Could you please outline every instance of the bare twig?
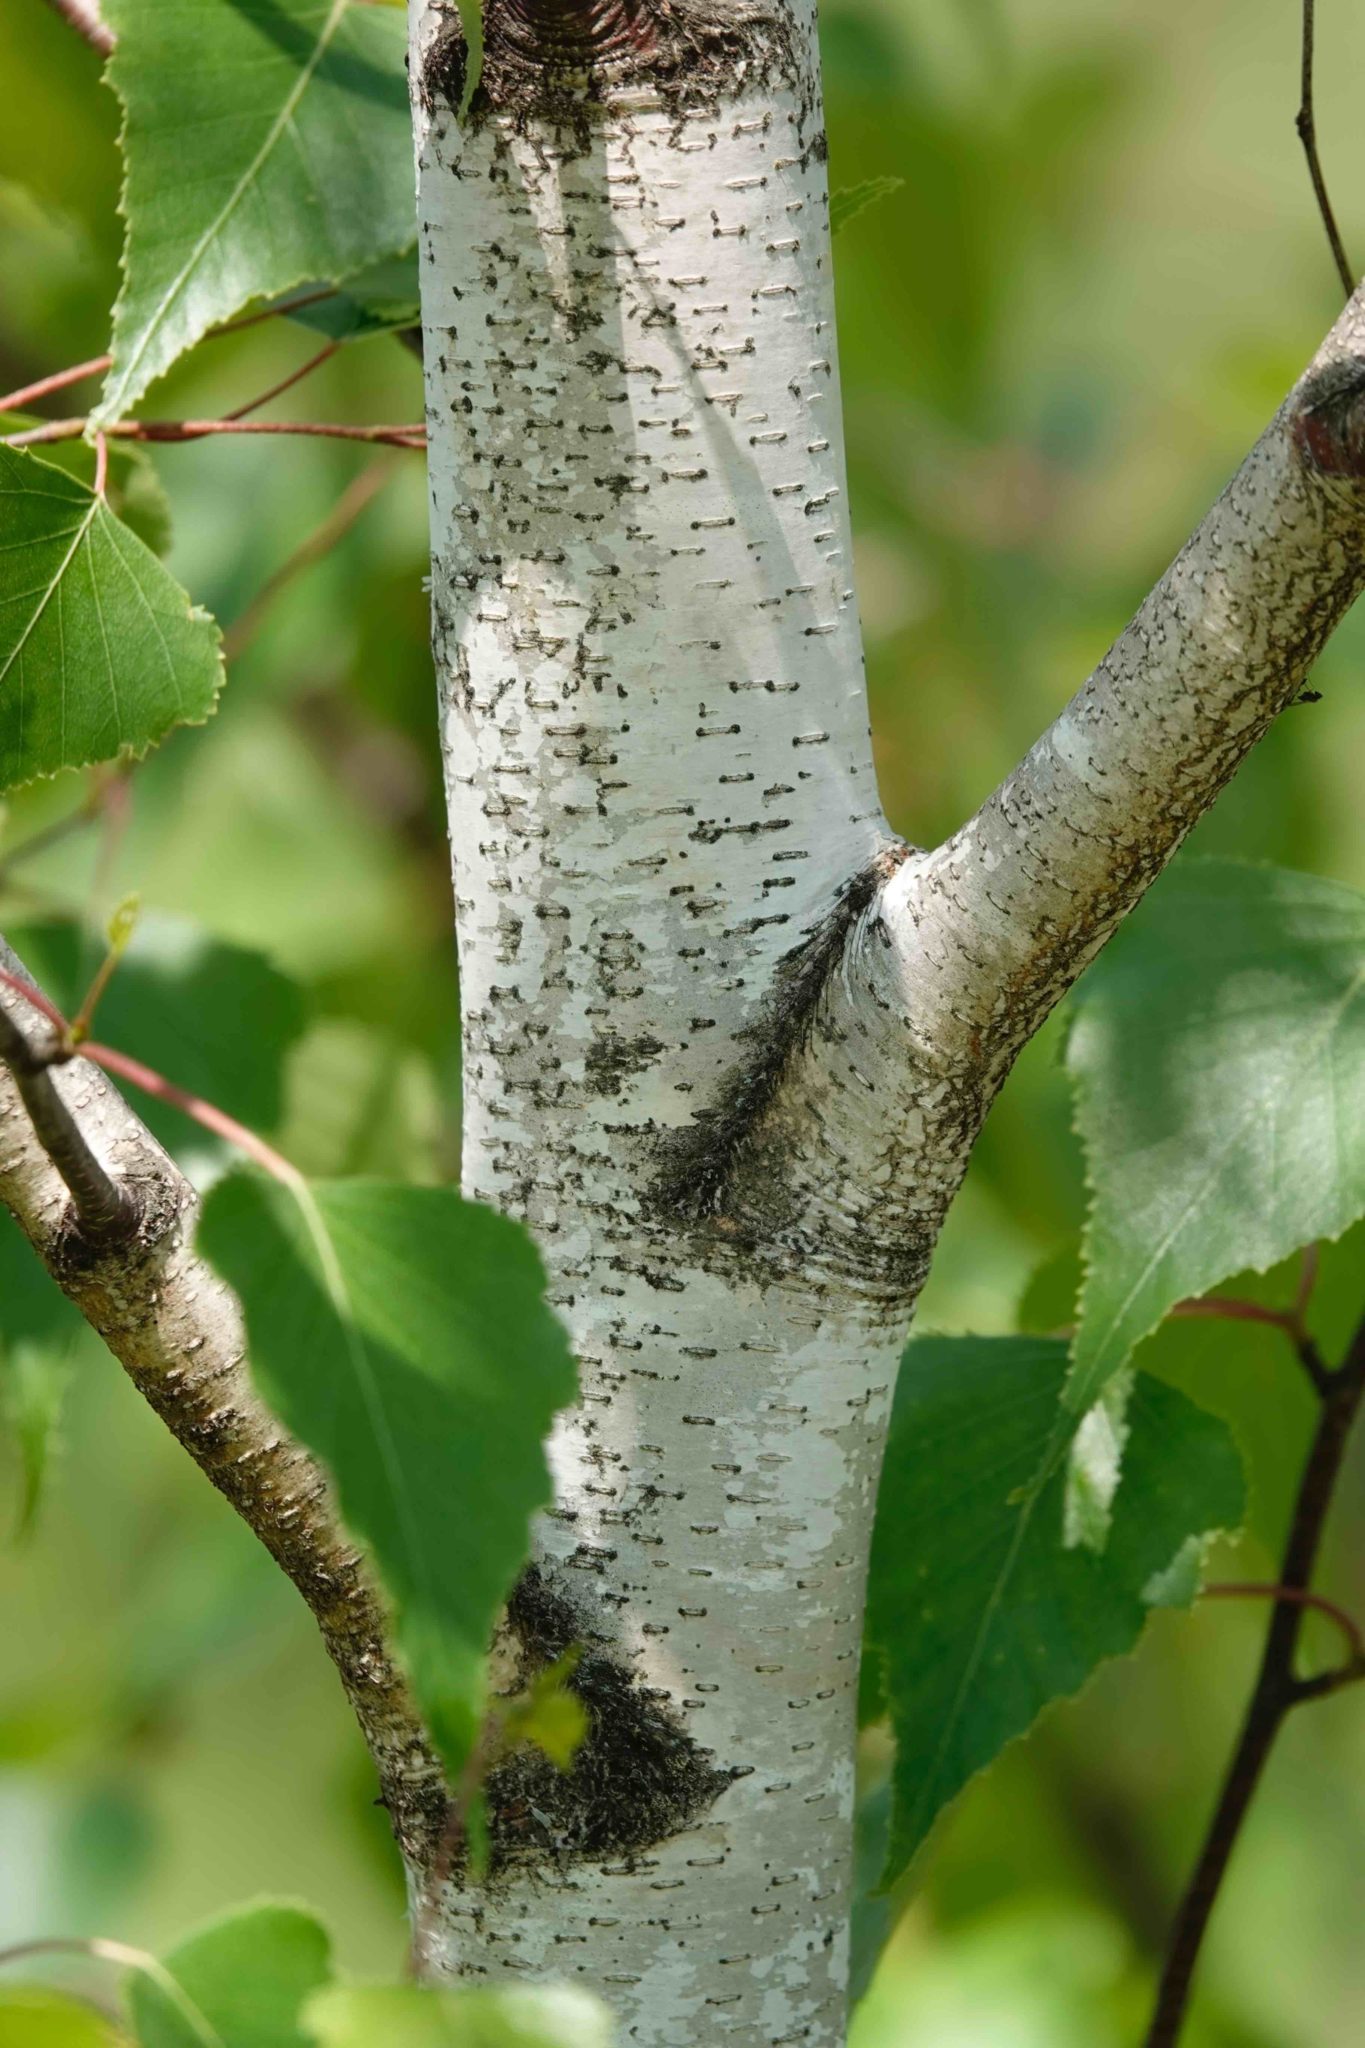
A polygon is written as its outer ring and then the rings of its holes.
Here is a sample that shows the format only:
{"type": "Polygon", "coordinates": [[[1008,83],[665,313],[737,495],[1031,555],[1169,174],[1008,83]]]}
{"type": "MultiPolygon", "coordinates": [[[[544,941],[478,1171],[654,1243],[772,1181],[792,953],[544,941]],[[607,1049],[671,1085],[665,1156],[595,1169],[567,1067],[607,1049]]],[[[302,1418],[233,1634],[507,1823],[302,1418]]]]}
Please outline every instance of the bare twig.
{"type": "Polygon", "coordinates": [[[1315,197],[1337,271],[1345,296],[1349,300],[1354,289],[1354,274],[1346,254],[1327,189],[1318,151],[1314,107],[1315,0],[1302,0],[1301,97],[1296,120],[1296,128],[1304,149],[1315,197]]]}
{"type": "Polygon", "coordinates": [[[1328,1373],[1321,1395],[1319,1417],[1301,1479],[1278,1582],[1269,1591],[1275,1600],[1256,1683],[1235,1751],[1193,1875],[1173,1927],[1146,2048],[1175,2048],[1187,2013],[1192,1982],[1205,1932],[1244,1822],[1283,1721],[1292,1708],[1365,1676],[1356,1624],[1342,1611],[1310,1594],[1309,1585],[1351,1429],[1365,1392],[1365,1324],[1363,1320],[1339,1369],[1328,1373]],[[1308,1607],[1327,1608],[1352,1641],[1352,1655],[1344,1666],[1315,1678],[1299,1679],[1293,1669],[1304,1613],[1308,1607]]]}
{"type": "Polygon", "coordinates": [[[250,641],[277,595],[292,579],[330,552],[358,521],[369,504],[396,471],[392,463],[379,461],[362,471],[350,484],[328,516],[289,555],[224,634],[223,653],[230,664],[250,641]]]}
{"type": "Polygon", "coordinates": [[[49,4],[92,47],[102,56],[109,57],[115,46],[115,37],[101,19],[94,0],[49,0],[49,4]]]}
{"type": "Polygon", "coordinates": [[[112,358],[108,354],[79,363],[49,375],[0,398],[0,414],[20,412],[33,402],[54,394],[86,378],[103,373],[111,366],[112,358]]]}
{"type": "Polygon", "coordinates": [[[224,416],[226,422],[241,421],[305,379],[337,353],[340,343],[330,342],[307,361],[255,398],[224,416]]]}
{"type": "Polygon", "coordinates": [[[1365,1661],[1365,1639],[1356,1620],[1337,1603],[1305,1589],[1266,1582],[1216,1582],[1204,1586],[1201,1598],[1257,1598],[1289,1603],[1321,1614],[1333,1622],[1345,1638],[1351,1659],[1355,1662],[1365,1661]]]}
{"type": "MultiPolygon", "coordinates": [[[[158,443],[183,443],[215,435],[256,434],[334,438],[358,442],[420,449],[426,446],[425,427],[415,423],[369,425],[303,421],[264,421],[229,418],[209,420],[161,421],[124,420],[111,423],[103,430],[109,438],[158,443]]],[[[83,418],[68,418],[0,437],[5,445],[21,448],[80,438],[89,423],[83,418]]]]}

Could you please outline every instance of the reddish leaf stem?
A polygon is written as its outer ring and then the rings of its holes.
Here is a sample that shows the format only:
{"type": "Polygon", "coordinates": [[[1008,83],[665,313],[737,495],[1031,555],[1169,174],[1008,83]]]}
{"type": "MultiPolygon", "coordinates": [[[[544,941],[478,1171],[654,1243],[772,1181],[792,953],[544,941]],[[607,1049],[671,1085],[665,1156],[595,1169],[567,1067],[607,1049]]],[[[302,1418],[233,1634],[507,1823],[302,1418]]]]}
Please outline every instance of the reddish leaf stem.
{"type": "Polygon", "coordinates": [[[44,398],[90,376],[101,374],[111,366],[112,356],[103,355],[51,374],[0,398],[0,414],[22,411],[33,402],[44,398]]]}
{"type": "MultiPolygon", "coordinates": [[[[50,1067],[80,1056],[183,1112],[209,1131],[227,1140],[271,1174],[292,1188],[298,1188],[302,1178],[295,1167],[263,1139],[218,1107],[183,1089],[133,1056],[95,1042],[75,1042],[71,1023],[40,989],[0,967],[0,981],[42,1014],[56,1031],[58,1042],[48,1049],[25,1048],[34,1067],[50,1067]]],[[[3,1053],[14,1064],[10,1050],[3,1053]]]]}
{"type": "Polygon", "coordinates": [[[1365,1659],[1365,1638],[1353,1616],[1336,1603],[1307,1589],[1266,1582],[1217,1582],[1203,1587],[1203,1598],[1260,1598],[1284,1602],[1321,1613],[1336,1625],[1344,1637],[1353,1660],[1365,1659]]]}
{"type": "Polygon", "coordinates": [[[190,1116],[205,1129],[227,1140],[278,1180],[293,1188],[299,1186],[302,1177],[289,1161],[248,1128],[222,1110],[182,1088],[132,1056],[90,1040],[79,1047],[80,1056],[190,1116]]]}
{"type": "MultiPolygon", "coordinates": [[[[111,438],[148,442],[181,443],[215,435],[238,434],[292,435],[343,439],[358,442],[421,449],[426,445],[425,427],[418,423],[369,425],[302,421],[260,421],[244,417],[210,420],[156,421],[127,420],[112,422],[103,431],[111,438]]],[[[15,447],[37,446],[81,437],[88,423],[83,417],[55,421],[2,437],[4,444],[15,447]]]]}
{"type": "Polygon", "coordinates": [[[395,464],[381,460],[370,465],[356,476],[326,518],[291,553],[263,585],[239,617],[226,630],[223,641],[223,657],[230,665],[252,638],[269,606],[282,588],[296,576],[328,553],[351,530],[375,495],[395,472],[395,464]]]}
{"type": "Polygon", "coordinates": [[[339,343],[330,342],[302,365],[254,399],[224,416],[227,423],[242,420],[305,379],[338,352],[339,343]]]}

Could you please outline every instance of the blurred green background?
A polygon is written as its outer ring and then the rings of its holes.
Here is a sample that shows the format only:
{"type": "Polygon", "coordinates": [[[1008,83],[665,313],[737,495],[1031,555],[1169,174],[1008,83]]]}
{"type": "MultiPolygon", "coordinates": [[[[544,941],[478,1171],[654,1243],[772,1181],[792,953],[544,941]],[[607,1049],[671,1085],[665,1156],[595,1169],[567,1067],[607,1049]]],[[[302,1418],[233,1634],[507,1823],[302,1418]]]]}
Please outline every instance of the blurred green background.
{"type": "MultiPolygon", "coordinates": [[[[981,799],[1088,669],[1230,470],[1330,323],[1339,297],[1295,137],[1298,6],[1286,0],[832,0],[823,13],[833,185],[891,173],[905,183],[839,236],[839,312],[859,582],[885,804],[901,832],[932,842],[981,799]]],[[[404,1946],[401,1886],[365,1760],[303,1608],[94,1344],[77,1336],[48,1500],[32,1536],[0,1551],[0,1940],[97,1931],[157,1948],[203,1914],[263,1891],[303,1896],[326,1911],[352,1970],[395,1971],[404,1946]]],[[[6,922],[71,905],[102,913],[126,890],[268,952],[308,989],[313,1023],[294,1064],[284,1143],[307,1168],[449,1175],[455,1166],[456,991],[423,587],[425,506],[420,458],[386,453],[387,480],[336,551],[285,588],[238,655],[215,723],[177,737],[133,777],[129,803],[3,879],[6,922]]],[[[1118,2048],[1139,2038],[1154,1960],[1244,1699],[1264,1617],[1230,1603],[1157,1619],[1140,1654],[1052,1713],[947,1815],[893,1913],[896,1929],[854,2031],[855,2048],[1118,2048]]],[[[1291,1725],[1245,1838],[1211,1936],[1189,2048],[1339,2048],[1365,2037],[1365,1702],[1348,1692],[1291,1725]]],[[[116,114],[93,57],[37,0],[0,0],[0,382],[6,389],[103,349],[118,267],[116,114]]],[[[1035,1271],[1074,1247],[1083,1196],[1053,1028],[1029,1051],[993,1115],[922,1303],[922,1327],[1007,1331],[1035,1271]]],[[[1344,627],[1314,677],[1323,701],[1291,709],[1197,836],[1204,849],[1279,861],[1365,886],[1361,669],[1365,616],[1344,627]]],[[[341,445],[236,441],[159,452],[176,528],[171,567],[228,626],[372,458],[341,445]]],[[[1253,1526],[1230,1571],[1269,1575],[1309,1408],[1272,1335],[1189,1323],[1152,1341],[1142,1360],[1234,1419],[1252,1464],[1253,1526]]],[[[1318,123],[1348,247],[1365,255],[1365,11],[1324,0],[1318,123]]],[[[150,410],[180,417],[228,410],[304,359],[310,337],[278,321],[204,348],[156,393],[150,410]]],[[[420,417],[417,360],[383,338],[345,352],[276,412],[360,420],[420,417]]],[[[1357,1457],[1336,1516],[1323,1583],[1341,1599],[1365,1603],[1365,1459],[1357,1457]]],[[[5,819],[0,855],[80,800],[71,780],[22,794],[5,819]]],[[[1329,1262],[1330,1335],[1363,1265],[1359,1235],[1329,1262]]],[[[13,1456],[0,1463],[0,1517],[19,1488],[13,1456]]],[[[875,1731],[866,1745],[873,1813],[882,1761],[875,1731]]]]}

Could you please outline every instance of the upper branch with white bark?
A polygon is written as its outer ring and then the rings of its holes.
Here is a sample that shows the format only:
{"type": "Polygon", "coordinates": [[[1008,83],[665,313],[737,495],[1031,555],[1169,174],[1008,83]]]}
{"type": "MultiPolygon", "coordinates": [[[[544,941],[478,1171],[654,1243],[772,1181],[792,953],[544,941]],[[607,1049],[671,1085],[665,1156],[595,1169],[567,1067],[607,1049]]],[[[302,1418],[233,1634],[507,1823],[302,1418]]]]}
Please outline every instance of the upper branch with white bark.
{"type": "Polygon", "coordinates": [[[1092,675],[1008,778],[944,846],[909,865],[886,889],[885,913],[901,955],[913,1018],[941,1052],[988,1064],[1012,1057],[1147,888],[1277,715],[1293,702],[1321,648],[1365,584],[1365,292],[1357,290],[1306,372],[1216,503],[1092,675]]]}

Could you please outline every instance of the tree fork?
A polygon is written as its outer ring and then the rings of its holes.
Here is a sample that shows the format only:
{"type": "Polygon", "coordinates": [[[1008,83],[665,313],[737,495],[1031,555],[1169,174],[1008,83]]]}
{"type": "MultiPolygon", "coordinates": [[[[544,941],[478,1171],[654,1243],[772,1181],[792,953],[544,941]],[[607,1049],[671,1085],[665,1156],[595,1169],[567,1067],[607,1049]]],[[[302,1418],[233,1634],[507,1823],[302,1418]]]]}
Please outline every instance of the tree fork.
{"type": "Polygon", "coordinates": [[[425,1906],[431,1976],[581,1975],[606,1993],[635,2042],[839,2042],[844,2027],[856,1679],[866,1556],[888,1401],[909,1314],[980,1123],[1014,1056],[1285,703],[1361,582],[1361,306],[1354,300],[1314,369],[1119,644],[1019,770],[945,848],[906,849],[882,817],[872,772],[845,494],[817,51],[808,5],[496,5],[486,10],[484,70],[462,123],[466,56],[455,7],[415,0],[412,15],[433,549],[433,616],[463,984],[466,1192],[526,1219],[538,1239],[582,1365],[583,1399],[554,1440],[557,1494],[500,1645],[509,1688],[578,1639],[593,1736],[569,1779],[504,1771],[489,1786],[495,1869],[483,1887],[455,1874],[425,1906]],[[627,1719],[648,1710],[651,1798],[636,1802],[627,1719]]]}

